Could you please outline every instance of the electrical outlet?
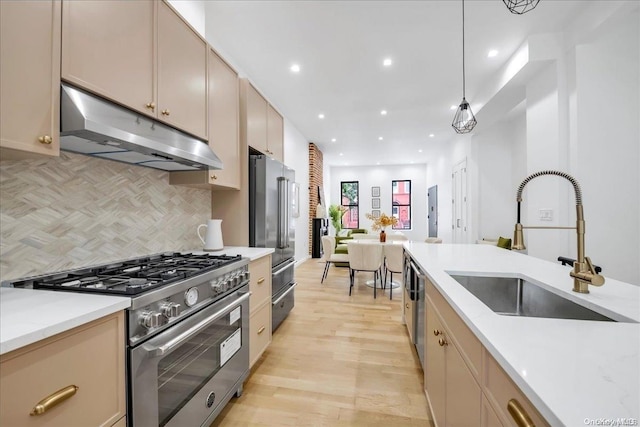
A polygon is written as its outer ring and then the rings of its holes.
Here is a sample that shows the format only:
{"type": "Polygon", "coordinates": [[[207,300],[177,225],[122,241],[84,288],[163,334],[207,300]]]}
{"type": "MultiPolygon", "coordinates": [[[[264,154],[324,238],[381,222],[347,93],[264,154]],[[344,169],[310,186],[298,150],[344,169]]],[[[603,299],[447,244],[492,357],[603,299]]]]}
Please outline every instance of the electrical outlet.
{"type": "Polygon", "coordinates": [[[552,221],[553,219],[553,210],[551,209],[540,209],[539,212],[539,220],[544,221],[552,221]]]}

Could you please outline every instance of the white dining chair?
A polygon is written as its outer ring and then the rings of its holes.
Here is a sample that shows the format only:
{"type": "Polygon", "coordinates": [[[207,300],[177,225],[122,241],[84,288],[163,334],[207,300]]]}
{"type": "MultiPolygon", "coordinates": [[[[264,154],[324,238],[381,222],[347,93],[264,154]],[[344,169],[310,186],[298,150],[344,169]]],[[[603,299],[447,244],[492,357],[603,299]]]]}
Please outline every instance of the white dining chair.
{"type": "Polygon", "coordinates": [[[442,243],[442,239],[440,238],[432,237],[428,237],[425,239],[425,243],[433,243],[437,244],[442,243]]]}
{"type": "Polygon", "coordinates": [[[322,260],[325,262],[325,266],[322,277],[321,282],[322,284],[328,273],[331,263],[338,263],[336,262],[349,263],[349,256],[346,254],[335,254],[335,237],[331,236],[322,236],[321,240],[323,249],[323,255],[322,260]]]}
{"type": "Polygon", "coordinates": [[[381,271],[383,260],[383,246],[380,242],[352,241],[347,241],[350,273],[350,283],[349,294],[350,296],[354,285],[356,271],[374,272],[374,298],[376,298],[377,281],[379,278],[382,288],[382,276],[381,271]]]}
{"type": "Polygon", "coordinates": [[[407,241],[409,240],[407,236],[403,234],[388,234],[386,238],[387,241],[392,241],[390,242],[397,241],[407,241]]]}
{"type": "Polygon", "coordinates": [[[388,244],[384,246],[385,267],[383,287],[386,289],[387,283],[389,284],[390,292],[390,299],[392,299],[393,284],[393,273],[399,274],[402,276],[404,264],[403,263],[404,259],[403,246],[402,244],[388,244]],[[387,274],[390,273],[390,280],[387,282],[387,274]]]}

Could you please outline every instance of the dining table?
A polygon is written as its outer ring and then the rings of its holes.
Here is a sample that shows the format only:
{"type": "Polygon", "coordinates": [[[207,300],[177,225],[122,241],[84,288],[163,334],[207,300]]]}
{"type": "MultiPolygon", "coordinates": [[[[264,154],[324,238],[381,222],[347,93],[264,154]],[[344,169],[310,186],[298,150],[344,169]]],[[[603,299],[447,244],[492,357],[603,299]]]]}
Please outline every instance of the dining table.
{"type": "MultiPolygon", "coordinates": [[[[385,249],[391,245],[402,245],[406,240],[388,240],[384,242],[374,239],[367,238],[365,239],[353,239],[353,243],[364,244],[377,244],[383,246],[383,259],[385,255],[385,249]]],[[[390,282],[390,286],[394,289],[401,287],[400,283],[394,281],[390,282]]],[[[370,279],[365,282],[366,286],[373,288],[375,281],[370,279]]],[[[382,279],[378,285],[378,289],[382,289],[382,279]]]]}

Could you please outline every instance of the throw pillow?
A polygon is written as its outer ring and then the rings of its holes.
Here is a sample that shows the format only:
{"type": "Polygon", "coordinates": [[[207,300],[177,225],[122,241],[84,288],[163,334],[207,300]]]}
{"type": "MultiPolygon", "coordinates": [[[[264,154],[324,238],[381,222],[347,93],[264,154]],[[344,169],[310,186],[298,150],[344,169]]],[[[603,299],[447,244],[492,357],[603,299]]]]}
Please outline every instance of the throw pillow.
{"type": "Polygon", "coordinates": [[[349,231],[351,230],[343,229],[339,231],[337,235],[339,237],[347,237],[349,235],[349,231]]]}
{"type": "Polygon", "coordinates": [[[512,239],[508,238],[499,237],[498,241],[497,246],[506,249],[511,250],[511,240],[512,239]]]}

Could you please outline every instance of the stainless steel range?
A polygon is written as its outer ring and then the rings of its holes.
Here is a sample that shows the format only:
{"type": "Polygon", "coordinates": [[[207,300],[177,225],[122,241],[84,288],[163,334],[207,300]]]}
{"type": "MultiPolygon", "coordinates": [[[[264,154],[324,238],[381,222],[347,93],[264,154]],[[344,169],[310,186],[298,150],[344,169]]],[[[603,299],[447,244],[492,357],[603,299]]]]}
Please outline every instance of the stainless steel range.
{"type": "Polygon", "coordinates": [[[248,260],[238,256],[165,253],[98,266],[7,282],[4,286],[131,296],[131,307],[127,313],[128,407],[128,421],[130,426],[208,426],[233,396],[241,394],[243,383],[249,372],[249,284],[248,260]]]}

